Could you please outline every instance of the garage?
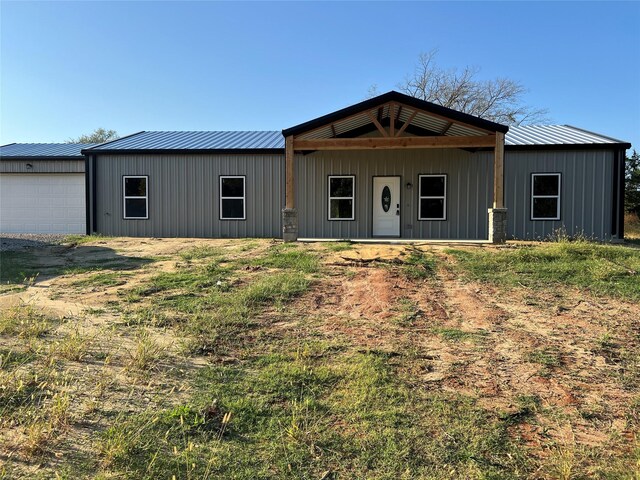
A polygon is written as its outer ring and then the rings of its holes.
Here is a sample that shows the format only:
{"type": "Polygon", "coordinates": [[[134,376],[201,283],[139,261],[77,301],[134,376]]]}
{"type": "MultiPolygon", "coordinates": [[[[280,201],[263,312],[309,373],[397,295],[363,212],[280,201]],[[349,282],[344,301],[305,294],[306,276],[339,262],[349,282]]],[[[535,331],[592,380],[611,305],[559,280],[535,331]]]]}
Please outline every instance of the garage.
{"type": "Polygon", "coordinates": [[[86,233],[85,186],[84,159],[80,152],[83,148],[88,148],[90,144],[13,144],[0,147],[0,233],[20,234],[24,233],[81,234],[86,233]]]}
{"type": "Polygon", "coordinates": [[[0,174],[0,233],[59,233],[63,234],[80,233],[85,233],[86,229],[85,220],[85,187],[83,174],[23,174],[0,174]]]}

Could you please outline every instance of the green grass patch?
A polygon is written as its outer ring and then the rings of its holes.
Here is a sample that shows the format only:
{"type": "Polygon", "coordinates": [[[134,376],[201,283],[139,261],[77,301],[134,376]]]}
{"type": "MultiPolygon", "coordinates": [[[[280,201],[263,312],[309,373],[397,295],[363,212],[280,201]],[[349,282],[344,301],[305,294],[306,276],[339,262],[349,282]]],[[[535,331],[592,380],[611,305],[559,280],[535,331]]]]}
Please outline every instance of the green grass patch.
{"type": "Polygon", "coordinates": [[[627,300],[640,300],[640,253],[639,249],[618,245],[603,245],[583,241],[569,242],[568,241],[530,246],[522,246],[497,250],[477,249],[451,249],[446,251],[456,258],[458,268],[470,279],[513,287],[522,285],[533,288],[554,288],[558,285],[571,285],[589,290],[597,295],[618,297],[627,300]]]}
{"type": "Polygon", "coordinates": [[[0,252],[0,282],[7,284],[12,284],[29,283],[34,281],[40,271],[37,261],[33,253],[26,251],[15,252],[13,251],[7,251],[5,252],[0,252]]]}
{"type": "Polygon", "coordinates": [[[223,250],[217,247],[202,245],[187,250],[180,253],[180,257],[184,260],[191,261],[189,260],[207,259],[211,258],[220,257],[223,255],[223,250]]]}
{"type": "Polygon", "coordinates": [[[336,252],[340,252],[349,250],[353,249],[353,244],[350,242],[345,241],[342,241],[338,242],[329,242],[325,244],[325,248],[329,251],[336,252]]]}
{"type": "Polygon", "coordinates": [[[533,363],[537,363],[544,366],[548,368],[552,368],[560,366],[562,362],[560,353],[557,349],[549,347],[549,348],[540,349],[532,351],[526,356],[526,360],[533,363]]]}
{"type": "Polygon", "coordinates": [[[426,279],[435,275],[436,267],[436,260],[434,256],[417,249],[412,249],[409,254],[409,255],[403,258],[403,263],[401,268],[404,275],[409,279],[416,280],[426,279]]]}
{"type": "Polygon", "coordinates": [[[244,479],[265,478],[454,478],[518,478],[527,466],[527,459],[510,439],[506,429],[511,422],[478,407],[471,398],[433,394],[409,387],[392,371],[385,356],[372,354],[332,355],[318,358],[299,353],[306,350],[304,346],[295,353],[269,354],[255,357],[240,365],[206,367],[199,372],[193,396],[189,402],[157,412],[121,415],[103,434],[99,442],[100,460],[105,474],[137,478],[226,478],[244,479]]]}
{"type": "Polygon", "coordinates": [[[306,273],[316,273],[319,269],[319,261],[316,255],[303,249],[296,245],[292,244],[278,244],[268,250],[265,256],[254,259],[250,261],[251,265],[277,269],[283,269],[306,273]]]}
{"type": "Polygon", "coordinates": [[[452,341],[480,340],[486,336],[486,332],[476,331],[466,331],[454,328],[434,328],[433,331],[447,340],[452,341]]]}

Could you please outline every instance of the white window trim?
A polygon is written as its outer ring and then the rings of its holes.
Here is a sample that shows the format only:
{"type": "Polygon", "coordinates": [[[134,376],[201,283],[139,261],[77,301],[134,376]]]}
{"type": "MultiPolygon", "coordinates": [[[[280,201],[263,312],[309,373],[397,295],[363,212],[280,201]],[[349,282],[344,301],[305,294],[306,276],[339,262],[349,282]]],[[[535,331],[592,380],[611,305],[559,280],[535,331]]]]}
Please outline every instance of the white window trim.
{"type": "Polygon", "coordinates": [[[425,174],[423,175],[419,175],[418,188],[418,221],[445,220],[447,219],[447,174],[425,174]],[[436,196],[422,195],[421,187],[422,183],[420,179],[428,177],[439,177],[444,178],[444,195],[440,196],[436,196]],[[421,199],[443,199],[443,217],[422,217],[421,208],[421,199]]]}
{"type": "Polygon", "coordinates": [[[562,184],[561,173],[531,173],[531,221],[556,221],[561,219],[561,192],[562,184]],[[558,195],[534,195],[534,179],[538,176],[553,176],[557,177],[558,181],[558,195]],[[557,199],[557,209],[555,217],[534,217],[534,198],[552,198],[557,199]]]}
{"type": "Polygon", "coordinates": [[[328,175],[328,188],[327,192],[328,196],[328,210],[327,214],[329,221],[351,221],[355,220],[355,208],[356,180],[355,175],[328,175]],[[346,197],[331,197],[331,180],[335,178],[348,178],[352,179],[352,196],[346,197]],[[350,218],[335,218],[331,217],[331,200],[352,200],[352,210],[350,218]]]}
{"type": "Polygon", "coordinates": [[[123,175],[123,218],[126,219],[141,220],[145,220],[149,218],[148,206],[149,184],[148,175],[123,175]],[[126,215],[126,200],[131,199],[142,199],[145,198],[145,211],[146,215],[143,217],[130,217],[126,215]],[[126,196],[126,180],[133,178],[145,178],[145,196],[126,196]]]}
{"type": "Polygon", "coordinates": [[[242,220],[246,220],[246,176],[242,175],[221,175],[219,182],[219,204],[219,220],[224,221],[242,220]],[[236,197],[222,196],[222,187],[223,179],[236,179],[239,178],[243,180],[243,195],[236,197]],[[243,213],[242,217],[223,217],[223,200],[228,200],[235,200],[242,199],[243,203],[243,213]]]}

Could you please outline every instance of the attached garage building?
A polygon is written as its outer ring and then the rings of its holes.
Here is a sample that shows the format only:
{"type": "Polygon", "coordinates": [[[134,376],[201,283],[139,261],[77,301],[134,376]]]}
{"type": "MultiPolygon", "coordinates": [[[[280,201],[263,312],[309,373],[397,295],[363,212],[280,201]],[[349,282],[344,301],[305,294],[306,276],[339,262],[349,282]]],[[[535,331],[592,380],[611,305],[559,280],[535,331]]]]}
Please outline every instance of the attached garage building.
{"type": "Polygon", "coordinates": [[[85,159],[80,152],[84,148],[90,148],[94,144],[11,144],[0,147],[0,233],[36,233],[81,234],[86,232],[85,185],[85,159]]]}

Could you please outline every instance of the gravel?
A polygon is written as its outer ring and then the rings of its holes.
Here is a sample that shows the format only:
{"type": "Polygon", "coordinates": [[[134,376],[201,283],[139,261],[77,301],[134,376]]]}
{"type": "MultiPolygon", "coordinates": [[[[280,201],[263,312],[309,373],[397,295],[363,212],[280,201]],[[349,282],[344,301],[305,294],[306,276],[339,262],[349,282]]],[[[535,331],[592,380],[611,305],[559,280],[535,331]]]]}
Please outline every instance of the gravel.
{"type": "Polygon", "coordinates": [[[35,248],[41,248],[48,245],[53,245],[60,244],[68,236],[63,234],[8,234],[0,233],[0,252],[9,251],[17,251],[35,248]]]}

